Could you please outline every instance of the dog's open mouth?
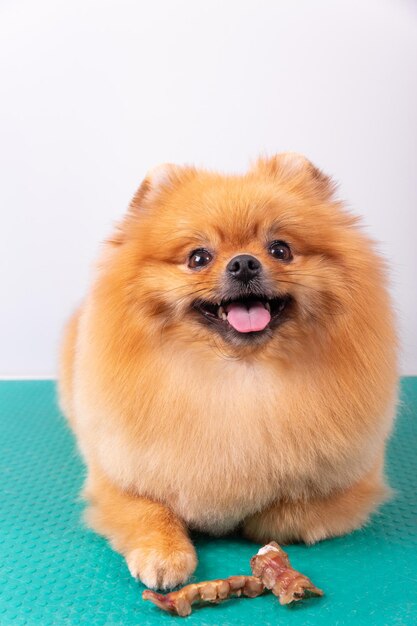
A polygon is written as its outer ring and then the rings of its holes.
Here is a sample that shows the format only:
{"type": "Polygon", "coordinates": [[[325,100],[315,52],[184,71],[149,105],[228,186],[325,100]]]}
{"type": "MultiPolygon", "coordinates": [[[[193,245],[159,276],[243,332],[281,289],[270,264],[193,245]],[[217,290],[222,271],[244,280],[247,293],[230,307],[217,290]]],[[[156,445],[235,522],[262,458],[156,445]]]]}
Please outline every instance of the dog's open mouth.
{"type": "Polygon", "coordinates": [[[239,333],[258,333],[264,331],[280,318],[290,303],[291,298],[287,296],[271,298],[257,296],[255,297],[244,297],[234,300],[223,300],[219,303],[213,303],[206,301],[197,301],[193,304],[193,308],[200,312],[209,322],[222,325],[225,328],[232,328],[239,333]]]}

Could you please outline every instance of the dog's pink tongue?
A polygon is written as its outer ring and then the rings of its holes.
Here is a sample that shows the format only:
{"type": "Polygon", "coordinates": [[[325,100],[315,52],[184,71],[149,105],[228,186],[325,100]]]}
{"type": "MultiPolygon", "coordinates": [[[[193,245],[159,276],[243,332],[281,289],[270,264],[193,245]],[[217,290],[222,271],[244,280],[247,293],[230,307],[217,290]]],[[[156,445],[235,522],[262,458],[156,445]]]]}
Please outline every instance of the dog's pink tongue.
{"type": "Polygon", "coordinates": [[[271,317],[269,312],[261,302],[255,302],[249,306],[249,309],[241,303],[233,303],[227,306],[227,319],[231,326],[236,330],[243,333],[259,331],[264,330],[270,321],[271,317]]]}

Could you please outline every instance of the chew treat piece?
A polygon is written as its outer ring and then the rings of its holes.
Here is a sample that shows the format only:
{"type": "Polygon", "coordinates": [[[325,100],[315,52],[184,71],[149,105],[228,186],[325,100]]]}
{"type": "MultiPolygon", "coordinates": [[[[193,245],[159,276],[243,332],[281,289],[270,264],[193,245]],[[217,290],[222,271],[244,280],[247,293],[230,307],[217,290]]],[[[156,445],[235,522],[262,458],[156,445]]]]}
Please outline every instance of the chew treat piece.
{"type": "Polygon", "coordinates": [[[232,596],[246,596],[252,598],[259,596],[268,588],[278,597],[281,604],[290,604],[305,598],[313,596],[322,596],[323,592],[314,586],[308,578],[291,567],[288,556],[276,542],[271,542],[259,550],[257,554],[250,560],[253,576],[233,576],[226,579],[221,579],[190,584],[176,591],[164,595],[150,590],[145,590],[142,595],[143,600],[149,600],[163,610],[183,616],[189,615],[192,611],[191,607],[193,603],[202,602],[217,603],[232,596]]]}
{"type": "Polygon", "coordinates": [[[259,550],[257,555],[253,556],[250,563],[254,577],[259,577],[266,588],[271,590],[279,599],[281,605],[293,603],[307,597],[323,595],[323,591],[315,587],[310,579],[292,568],[289,561],[289,557],[276,542],[271,542],[259,550]]]}
{"type": "Polygon", "coordinates": [[[232,596],[239,596],[243,595],[252,598],[257,597],[266,589],[260,579],[253,576],[233,576],[226,579],[221,579],[190,584],[177,591],[171,592],[165,595],[149,590],[145,590],[142,595],[143,600],[149,600],[162,609],[183,616],[188,616],[192,611],[191,607],[194,602],[202,602],[217,603],[232,596]]]}

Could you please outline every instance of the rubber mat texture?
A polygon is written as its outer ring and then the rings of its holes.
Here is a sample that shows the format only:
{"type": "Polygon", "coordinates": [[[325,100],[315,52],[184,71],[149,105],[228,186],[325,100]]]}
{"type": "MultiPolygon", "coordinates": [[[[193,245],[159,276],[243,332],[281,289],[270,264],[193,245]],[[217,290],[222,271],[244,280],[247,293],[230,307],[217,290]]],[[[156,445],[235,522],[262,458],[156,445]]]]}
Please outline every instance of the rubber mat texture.
{"type": "MultiPolygon", "coordinates": [[[[0,526],[0,626],[59,626],[74,625],[103,626],[143,626],[155,624],[179,624],[184,619],[162,613],[154,605],[141,601],[143,586],[132,579],[121,556],[112,551],[105,541],[83,526],[81,519],[83,504],[78,495],[83,481],[84,469],[77,452],[72,435],[56,405],[55,386],[52,381],[1,381],[0,386],[0,469],[1,473],[0,526]]],[[[366,528],[345,537],[326,541],[310,547],[295,545],[287,547],[292,563],[325,591],[325,597],[308,601],[294,608],[281,607],[271,594],[252,599],[234,599],[217,606],[200,607],[184,620],[186,624],[295,625],[417,625],[417,378],[404,378],[402,382],[401,402],[395,430],[388,449],[388,476],[396,494],[394,499],[385,505],[366,528]]],[[[202,580],[249,572],[249,560],[258,547],[238,537],[218,539],[204,536],[196,536],[199,564],[194,580],[202,580]]]]}

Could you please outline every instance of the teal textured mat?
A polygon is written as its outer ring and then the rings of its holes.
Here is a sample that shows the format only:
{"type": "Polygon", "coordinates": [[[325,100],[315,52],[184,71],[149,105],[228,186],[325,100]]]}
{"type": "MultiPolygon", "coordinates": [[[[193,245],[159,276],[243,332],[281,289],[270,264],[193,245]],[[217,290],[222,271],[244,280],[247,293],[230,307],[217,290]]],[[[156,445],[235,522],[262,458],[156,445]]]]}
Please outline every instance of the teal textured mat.
{"type": "MultiPolygon", "coordinates": [[[[221,605],[198,609],[188,618],[173,617],[162,613],[154,606],[141,600],[142,586],[131,578],[122,558],[111,550],[105,541],[82,526],[80,519],[83,504],[77,499],[83,476],[83,468],[75,448],[72,435],[56,406],[54,383],[48,381],[0,382],[0,461],[1,475],[0,526],[0,625],[61,626],[72,625],[105,626],[143,626],[160,623],[183,624],[298,625],[411,625],[417,623],[417,377],[402,380],[402,401],[394,435],[389,445],[388,472],[392,486],[397,490],[395,499],[386,505],[367,528],[342,538],[326,541],[311,547],[297,545],[287,547],[292,562],[326,592],[324,599],[312,600],[293,609],[281,607],[272,595],[228,601],[221,605]]],[[[249,559],[256,549],[255,545],[238,538],[216,539],[199,535],[196,540],[200,563],[195,578],[200,580],[249,572],[249,559]]]]}

